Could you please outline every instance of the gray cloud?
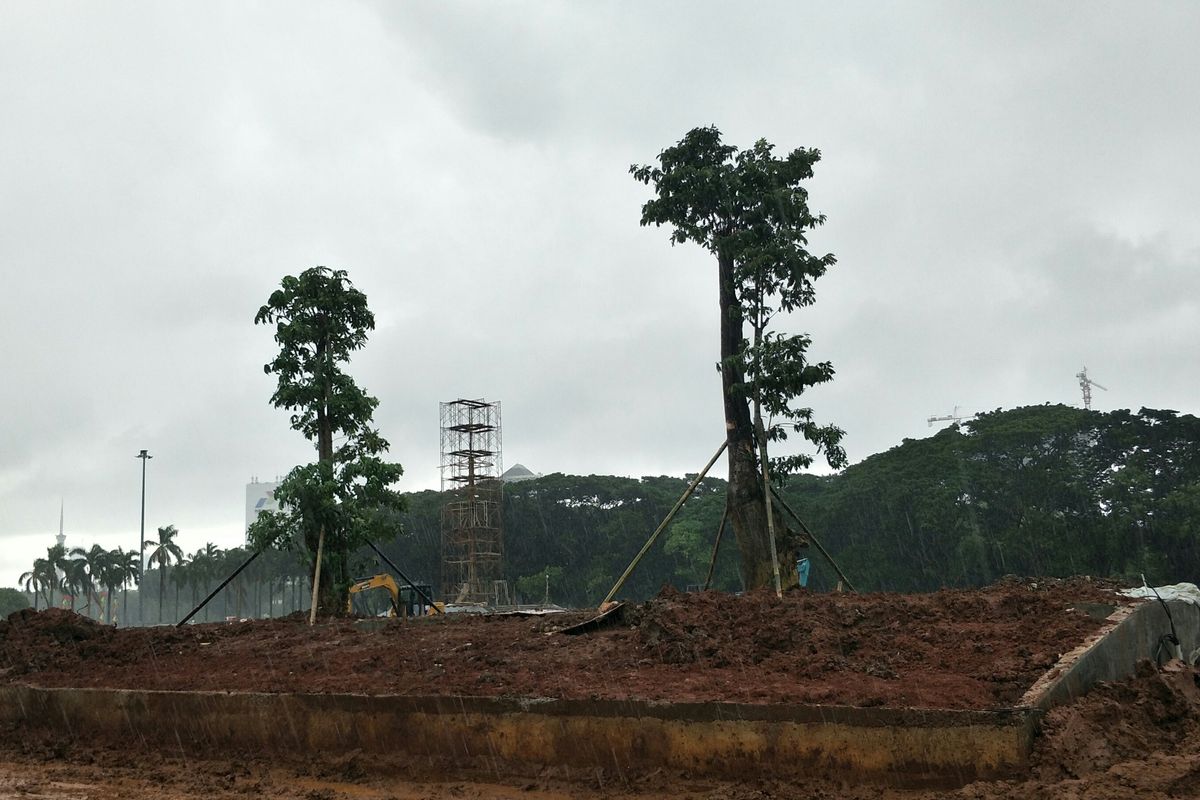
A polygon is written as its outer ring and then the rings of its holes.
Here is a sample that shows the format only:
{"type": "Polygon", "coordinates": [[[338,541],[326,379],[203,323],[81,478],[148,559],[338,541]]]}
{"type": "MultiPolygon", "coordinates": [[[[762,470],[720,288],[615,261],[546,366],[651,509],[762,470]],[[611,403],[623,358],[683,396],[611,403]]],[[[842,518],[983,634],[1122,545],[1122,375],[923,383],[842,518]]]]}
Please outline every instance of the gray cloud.
{"type": "Polygon", "coordinates": [[[715,274],[708,255],[636,224],[647,191],[626,175],[695,125],[715,123],[741,146],[762,135],[780,147],[821,147],[811,203],[830,218],[811,243],[840,261],[818,285],[818,303],[787,323],[814,336],[813,356],[834,361],[838,378],[805,399],[846,430],[854,460],[926,432],[927,415],[1048,401],[1079,402],[1074,373],[1085,364],[1110,391],[1096,394],[1097,408],[1163,406],[1196,413],[1198,297],[1197,108],[1191,87],[1200,15],[1187,5],[1045,4],[760,5],[750,14],[712,2],[366,4],[10,5],[0,12],[0,176],[3,372],[0,388],[0,585],[10,583],[50,541],[62,497],[73,544],[129,545],[136,535],[140,448],[151,448],[147,524],[178,524],[186,548],[239,542],[244,481],[283,472],[311,453],[280,411],[269,409],[271,334],[250,319],[282,276],[318,263],[346,268],[371,300],[380,328],[350,369],[381,402],[376,422],[407,469],[405,489],[437,486],[437,402],[480,394],[504,402],[506,459],[545,472],[680,473],[701,467],[722,435],[717,383],[715,274]]]}

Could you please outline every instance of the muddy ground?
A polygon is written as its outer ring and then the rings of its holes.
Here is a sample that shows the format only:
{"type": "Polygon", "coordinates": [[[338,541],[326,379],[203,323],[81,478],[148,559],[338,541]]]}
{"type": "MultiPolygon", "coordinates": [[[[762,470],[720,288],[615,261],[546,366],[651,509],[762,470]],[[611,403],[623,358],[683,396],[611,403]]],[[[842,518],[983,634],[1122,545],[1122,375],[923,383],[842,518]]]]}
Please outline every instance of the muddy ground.
{"type": "Polygon", "coordinates": [[[668,589],[648,603],[630,608],[616,626],[579,636],[562,635],[561,628],[588,617],[584,611],[545,617],[460,615],[391,622],[371,631],[348,620],[326,620],[311,628],[303,618],[136,629],[115,629],[63,611],[19,612],[0,622],[0,682],[55,686],[190,690],[495,696],[835,704],[861,706],[986,709],[1013,705],[1040,674],[1099,628],[1104,611],[1121,601],[1108,587],[1087,579],[1004,582],[979,590],[948,590],[922,595],[790,593],[780,600],[768,591],[737,597],[714,592],[681,594],[668,589]]]}
{"type": "Polygon", "coordinates": [[[0,731],[0,800],[223,800],[252,797],[305,800],[417,800],[481,800],[485,798],[652,800],[683,797],[698,800],[942,800],[1158,800],[1200,797],[1200,678],[1192,668],[1170,667],[1161,673],[1146,663],[1137,677],[1102,687],[1049,715],[1028,773],[1015,780],[975,783],[955,791],[903,791],[809,780],[787,783],[748,776],[738,783],[695,780],[684,774],[660,772],[630,781],[601,773],[566,774],[552,769],[518,778],[446,770],[435,764],[383,762],[358,755],[327,759],[310,757],[287,763],[253,759],[187,760],[171,755],[170,742],[148,752],[123,750],[118,743],[82,743],[14,731],[0,731]]]}

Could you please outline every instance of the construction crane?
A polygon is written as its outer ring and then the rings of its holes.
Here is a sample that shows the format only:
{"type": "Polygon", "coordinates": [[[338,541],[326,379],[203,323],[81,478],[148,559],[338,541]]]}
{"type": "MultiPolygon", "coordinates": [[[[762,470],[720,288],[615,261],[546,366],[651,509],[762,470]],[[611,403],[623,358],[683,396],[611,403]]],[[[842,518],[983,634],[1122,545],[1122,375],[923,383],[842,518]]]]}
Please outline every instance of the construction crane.
{"type": "Polygon", "coordinates": [[[1106,387],[1101,385],[1088,377],[1086,365],[1080,373],[1076,373],[1082,393],[1084,408],[1090,411],[1091,405],[1091,387],[1095,387],[1099,389],[1107,391],[1106,387]]]}
{"type": "Polygon", "coordinates": [[[927,420],[928,426],[932,427],[935,422],[940,422],[949,421],[955,424],[966,418],[959,414],[960,406],[956,405],[950,415],[938,416],[930,416],[927,420]]]}

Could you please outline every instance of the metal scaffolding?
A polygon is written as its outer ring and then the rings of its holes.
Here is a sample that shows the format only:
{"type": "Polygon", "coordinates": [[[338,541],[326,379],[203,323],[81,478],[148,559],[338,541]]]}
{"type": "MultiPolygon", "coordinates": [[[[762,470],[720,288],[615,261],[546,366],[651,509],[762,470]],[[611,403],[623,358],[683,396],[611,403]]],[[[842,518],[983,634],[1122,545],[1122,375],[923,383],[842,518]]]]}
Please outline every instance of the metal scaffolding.
{"type": "Polygon", "coordinates": [[[503,580],[502,491],[501,415],[499,402],[487,402],[481,399],[460,399],[440,404],[441,448],[441,487],[451,494],[441,513],[442,595],[450,603],[486,603],[496,605],[508,603],[507,587],[503,580]]]}

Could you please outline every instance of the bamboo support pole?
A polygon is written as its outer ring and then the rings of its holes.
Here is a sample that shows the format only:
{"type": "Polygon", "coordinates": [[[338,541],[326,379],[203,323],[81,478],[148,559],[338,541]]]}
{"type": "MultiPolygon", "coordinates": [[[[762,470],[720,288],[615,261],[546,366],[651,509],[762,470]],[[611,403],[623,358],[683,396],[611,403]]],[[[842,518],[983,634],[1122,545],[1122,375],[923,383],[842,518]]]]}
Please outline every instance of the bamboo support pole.
{"type": "Polygon", "coordinates": [[[318,547],[315,560],[314,576],[312,583],[312,595],[309,619],[309,626],[314,625],[317,613],[319,588],[325,536],[325,528],[323,524],[319,531],[318,547]]]}
{"type": "Polygon", "coordinates": [[[230,575],[218,586],[198,605],[175,626],[180,628],[190,620],[201,610],[223,589],[231,582],[252,562],[263,552],[260,549],[252,554],[230,575]]]}
{"type": "Polygon", "coordinates": [[[614,585],[601,604],[601,608],[612,600],[641,560],[673,519],[676,514],[727,447],[727,441],[723,441],[716,452],[703,469],[689,485],[675,505],[655,530],[636,556],[614,585]]]}
{"type": "Polygon", "coordinates": [[[725,505],[715,540],[711,558],[704,586],[705,591],[710,588],[721,541],[727,522],[729,509],[727,495],[725,505]]]}

